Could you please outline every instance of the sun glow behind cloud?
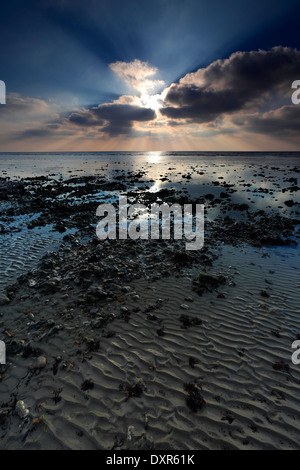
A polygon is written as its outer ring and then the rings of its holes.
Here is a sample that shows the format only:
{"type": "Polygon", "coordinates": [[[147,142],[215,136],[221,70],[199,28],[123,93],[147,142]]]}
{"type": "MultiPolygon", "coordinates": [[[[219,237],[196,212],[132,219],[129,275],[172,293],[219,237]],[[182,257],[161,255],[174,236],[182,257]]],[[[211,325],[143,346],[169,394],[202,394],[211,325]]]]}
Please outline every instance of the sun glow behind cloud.
{"type": "Polygon", "coordinates": [[[0,116],[0,138],[2,150],[74,150],[145,150],[263,150],[270,149],[295,150],[299,144],[299,108],[291,104],[289,81],[300,73],[300,51],[279,46],[267,51],[236,52],[226,59],[220,59],[195,72],[186,74],[177,82],[167,85],[161,78],[157,68],[137,59],[131,62],[115,62],[108,65],[116,77],[116,82],[121,81],[123,94],[95,105],[72,109],[64,107],[52,100],[46,101],[34,98],[25,98],[15,94],[8,94],[8,104],[0,116]],[[271,70],[264,65],[270,61],[272,65],[271,70]],[[251,67],[252,74],[245,73],[251,67]]]}
{"type": "Polygon", "coordinates": [[[164,80],[156,79],[152,78],[158,73],[158,68],[150,66],[147,62],[143,62],[137,59],[129,63],[119,61],[110,64],[110,68],[118,77],[126,82],[131,90],[138,92],[138,96],[131,97],[133,101],[143,107],[151,108],[157,112],[163,106],[164,91],[160,94],[156,92],[166,86],[164,80]]]}

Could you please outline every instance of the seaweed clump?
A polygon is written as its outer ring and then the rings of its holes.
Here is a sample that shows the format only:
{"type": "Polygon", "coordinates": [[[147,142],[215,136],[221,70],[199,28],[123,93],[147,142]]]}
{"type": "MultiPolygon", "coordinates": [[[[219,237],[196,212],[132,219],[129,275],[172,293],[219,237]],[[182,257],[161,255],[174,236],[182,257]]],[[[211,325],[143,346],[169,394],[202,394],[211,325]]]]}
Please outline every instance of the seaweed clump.
{"type": "Polygon", "coordinates": [[[216,289],[221,285],[226,283],[226,278],[222,275],[211,275],[204,273],[199,273],[198,277],[197,278],[193,280],[193,285],[192,290],[196,292],[200,296],[204,293],[208,291],[208,292],[212,292],[213,289],[216,289]]]}
{"type": "Polygon", "coordinates": [[[277,371],[285,372],[289,372],[290,370],[289,364],[288,364],[282,360],[278,361],[276,361],[273,365],[273,369],[277,371]]]}
{"type": "Polygon", "coordinates": [[[201,393],[202,389],[201,385],[195,382],[192,382],[184,384],[184,388],[185,392],[187,392],[188,396],[186,398],[186,403],[189,408],[194,412],[198,411],[197,410],[202,408],[206,403],[201,393]]]}
{"type": "Polygon", "coordinates": [[[128,395],[127,399],[131,398],[132,397],[140,397],[145,389],[146,388],[143,383],[142,380],[139,379],[137,382],[131,385],[123,386],[125,385],[120,384],[119,389],[121,391],[126,391],[128,395]]]}

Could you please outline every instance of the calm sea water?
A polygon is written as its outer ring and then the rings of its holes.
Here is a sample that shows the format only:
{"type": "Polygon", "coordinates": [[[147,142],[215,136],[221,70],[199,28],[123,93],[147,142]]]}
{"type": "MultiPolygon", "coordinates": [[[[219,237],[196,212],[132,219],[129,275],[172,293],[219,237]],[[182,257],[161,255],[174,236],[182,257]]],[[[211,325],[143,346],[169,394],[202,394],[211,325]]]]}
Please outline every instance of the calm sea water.
{"type": "Polygon", "coordinates": [[[139,169],[144,165],[151,165],[154,176],[158,171],[167,170],[166,166],[173,166],[177,172],[196,165],[230,167],[234,166],[240,169],[245,165],[258,165],[277,166],[288,171],[294,166],[300,164],[300,152],[84,152],[65,152],[61,153],[0,153],[0,176],[6,176],[13,178],[47,175],[52,174],[66,178],[70,177],[70,173],[77,172],[86,175],[92,175],[104,169],[108,172],[116,169],[135,170],[139,169]]]}

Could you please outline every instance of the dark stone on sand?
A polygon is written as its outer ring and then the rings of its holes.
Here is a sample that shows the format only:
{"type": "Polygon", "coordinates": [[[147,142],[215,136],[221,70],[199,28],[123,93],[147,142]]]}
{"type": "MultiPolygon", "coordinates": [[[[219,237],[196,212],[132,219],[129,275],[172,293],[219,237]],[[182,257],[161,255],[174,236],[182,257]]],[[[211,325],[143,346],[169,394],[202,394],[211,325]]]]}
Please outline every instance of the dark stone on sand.
{"type": "Polygon", "coordinates": [[[223,293],[219,293],[217,296],[217,298],[220,298],[225,299],[226,298],[224,294],[223,293]]]}
{"type": "Polygon", "coordinates": [[[42,353],[41,349],[34,347],[30,342],[23,347],[22,357],[25,358],[34,357],[38,357],[42,355],[42,353]]]}
{"type": "Polygon", "coordinates": [[[151,313],[150,312],[147,316],[147,319],[150,321],[156,322],[159,321],[159,318],[155,315],[151,313]]]}
{"type": "Polygon", "coordinates": [[[4,293],[1,293],[0,296],[0,306],[2,306],[7,304],[11,301],[10,300],[4,293]]]}
{"type": "Polygon", "coordinates": [[[154,444],[152,440],[148,438],[146,434],[144,432],[137,442],[137,449],[140,450],[149,450],[154,449],[154,444]]]}
{"type": "Polygon", "coordinates": [[[42,287],[43,291],[48,294],[52,294],[60,290],[60,287],[58,283],[54,281],[47,281],[43,283],[41,287],[42,287]]]}
{"type": "Polygon", "coordinates": [[[263,290],[263,292],[262,290],[260,295],[265,298],[269,298],[270,296],[267,292],[263,290]]]}
{"type": "Polygon", "coordinates": [[[286,200],[288,201],[284,201],[284,204],[289,207],[295,206],[294,205],[294,201],[292,200],[286,200]]]}
{"type": "Polygon", "coordinates": [[[192,255],[187,253],[188,252],[178,252],[180,251],[172,253],[172,257],[173,261],[177,264],[182,264],[182,265],[190,263],[192,259],[192,255]]]}
{"type": "Polygon", "coordinates": [[[226,280],[224,276],[218,275],[217,276],[211,275],[204,273],[200,273],[198,276],[198,281],[203,285],[208,286],[217,287],[222,284],[224,284],[226,280]]]}
{"type": "Polygon", "coordinates": [[[190,357],[189,360],[189,366],[192,368],[194,368],[197,363],[198,365],[198,360],[193,357],[190,357]]]}
{"type": "Polygon", "coordinates": [[[54,229],[60,233],[64,233],[66,231],[66,227],[65,226],[62,222],[58,222],[58,223],[54,225],[54,229]]]}
{"type": "Polygon", "coordinates": [[[289,372],[290,371],[290,367],[289,364],[288,364],[282,360],[278,361],[273,364],[273,369],[277,371],[285,372],[289,372]]]}
{"type": "Polygon", "coordinates": [[[200,295],[207,291],[212,291],[212,289],[215,289],[226,282],[226,278],[222,275],[211,275],[204,273],[200,273],[197,278],[193,280],[193,282],[192,289],[200,295]]]}
{"type": "Polygon", "coordinates": [[[86,380],[81,384],[81,390],[84,391],[90,390],[94,388],[94,382],[90,379],[86,380]]]}
{"type": "Polygon", "coordinates": [[[6,344],[6,351],[7,355],[13,355],[21,353],[23,350],[24,345],[24,341],[15,339],[12,339],[12,340],[10,343],[6,344]]]}
{"type": "Polygon", "coordinates": [[[201,385],[200,385],[195,382],[189,382],[191,383],[184,384],[184,389],[186,393],[187,391],[188,397],[186,397],[186,403],[189,408],[194,412],[198,411],[197,410],[202,408],[206,403],[201,393],[202,388],[201,385]]]}
{"type": "Polygon", "coordinates": [[[164,327],[161,328],[157,330],[157,335],[160,336],[164,336],[165,335],[164,331],[164,327]]]}
{"type": "Polygon", "coordinates": [[[54,365],[53,363],[52,369],[53,375],[56,375],[58,371],[59,366],[62,360],[62,359],[59,355],[55,360],[54,365]]]}
{"type": "Polygon", "coordinates": [[[182,314],[179,319],[182,324],[181,327],[182,329],[186,329],[192,326],[194,326],[201,325],[203,321],[196,317],[192,317],[185,314],[182,314]]]}
{"type": "Polygon", "coordinates": [[[60,389],[55,390],[52,392],[54,396],[53,399],[54,403],[56,404],[60,402],[61,400],[60,393],[62,392],[62,388],[58,388],[60,389]]]}
{"type": "Polygon", "coordinates": [[[30,367],[33,369],[39,370],[44,368],[47,364],[47,360],[45,356],[40,356],[37,358],[32,362],[30,367]]]}
{"type": "Polygon", "coordinates": [[[131,385],[125,386],[122,385],[122,383],[119,387],[120,392],[121,391],[125,390],[128,394],[128,398],[133,397],[140,397],[145,389],[145,387],[141,380],[138,380],[137,382],[131,385]]]}
{"type": "Polygon", "coordinates": [[[213,200],[215,197],[213,194],[209,193],[210,194],[206,194],[204,197],[204,198],[209,200],[213,200]]]}
{"type": "Polygon", "coordinates": [[[90,338],[86,340],[87,346],[87,352],[94,352],[99,351],[100,347],[100,343],[99,340],[95,340],[94,338],[90,338]]]}
{"type": "Polygon", "coordinates": [[[272,333],[272,335],[278,338],[281,338],[281,336],[278,330],[274,330],[270,332],[272,333]]]}
{"type": "Polygon", "coordinates": [[[234,420],[234,419],[230,413],[226,412],[225,411],[223,418],[222,416],[221,421],[228,421],[229,424],[232,424],[234,420]]]}

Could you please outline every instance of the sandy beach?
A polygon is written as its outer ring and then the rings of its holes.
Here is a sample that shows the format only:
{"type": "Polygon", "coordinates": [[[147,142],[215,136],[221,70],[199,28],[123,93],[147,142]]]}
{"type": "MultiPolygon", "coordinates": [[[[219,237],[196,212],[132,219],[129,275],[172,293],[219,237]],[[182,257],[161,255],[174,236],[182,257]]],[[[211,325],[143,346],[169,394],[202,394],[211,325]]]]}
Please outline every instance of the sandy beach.
{"type": "MultiPolygon", "coordinates": [[[[296,165],[286,170],[268,166],[244,165],[245,169],[262,178],[272,171],[274,187],[262,191],[264,185],[252,183],[247,195],[255,199],[254,209],[241,200],[248,181],[233,180],[234,168],[218,181],[222,167],[192,166],[184,174],[186,191],[173,185],[152,189],[160,181],[177,181],[171,170],[160,172],[160,178],[151,178],[147,166],[108,181],[104,170],[93,176],[72,176],[61,180],[45,176],[17,179],[3,177],[1,181],[3,248],[10,243],[23,244],[29,233],[33,234],[31,242],[45,236],[30,267],[20,261],[19,267],[6,271],[2,280],[0,315],[1,339],[6,342],[7,364],[0,367],[0,449],[100,449],[104,450],[139,449],[201,450],[208,449],[299,449],[300,410],[297,398],[300,379],[300,367],[291,362],[292,342],[300,338],[299,295],[299,206],[296,165]],[[204,203],[206,209],[205,242],[203,250],[187,252],[182,240],[98,240],[95,235],[95,211],[99,201],[115,201],[116,195],[126,193],[132,200],[148,204],[155,201],[204,203]],[[191,197],[190,189],[199,172],[207,175],[200,194],[191,197]],[[53,250],[43,254],[43,246],[49,247],[49,236],[53,250]],[[209,167],[217,175],[209,179],[209,167]],[[262,209],[264,195],[269,200],[262,209]],[[10,194],[14,194],[13,208],[11,204],[10,194]],[[275,200],[282,209],[275,210],[275,200]]],[[[12,256],[6,251],[2,263],[12,256]]]]}

